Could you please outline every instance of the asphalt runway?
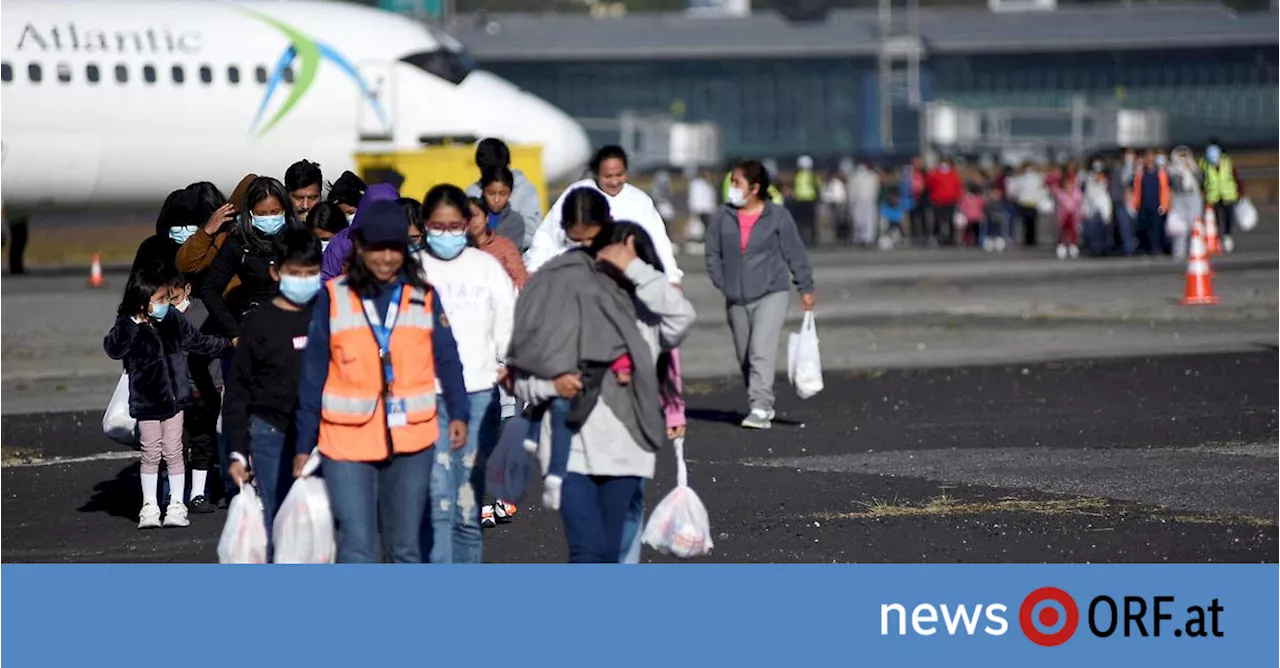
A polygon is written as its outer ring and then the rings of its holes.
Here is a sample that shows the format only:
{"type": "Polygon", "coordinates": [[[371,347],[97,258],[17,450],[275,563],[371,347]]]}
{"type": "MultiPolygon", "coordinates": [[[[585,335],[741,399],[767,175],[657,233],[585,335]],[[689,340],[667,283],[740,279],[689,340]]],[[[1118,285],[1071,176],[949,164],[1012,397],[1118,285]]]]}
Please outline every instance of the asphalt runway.
{"type": "MultiPolygon", "coordinates": [[[[1241,238],[1236,255],[1213,259],[1219,307],[1182,308],[1183,266],[1161,258],[1055,261],[1043,251],[990,254],[969,251],[815,252],[826,390],[803,402],[779,379],[780,419],[771,432],[746,432],[735,426],[745,403],[734,369],[722,303],[693,258],[686,259],[686,293],[699,311],[699,322],[682,348],[691,417],[688,452],[692,485],[709,508],[716,545],[712,560],[732,562],[1277,562],[1277,239],[1272,226],[1241,238]]],[[[223,515],[192,516],[192,527],[141,533],[134,528],[139,501],[136,456],[102,437],[99,418],[120,369],[100,351],[125,276],[109,270],[106,290],[90,290],[75,272],[3,278],[3,399],[0,440],[4,455],[1,558],[6,561],[212,561],[223,515]]],[[[566,557],[558,517],[539,508],[534,488],[516,521],[486,533],[486,561],[561,561],[566,557]]],[[[674,482],[674,464],[668,452],[647,492],[650,509],[674,482]]],[[[665,559],[646,549],[645,560],[665,559]]]]}

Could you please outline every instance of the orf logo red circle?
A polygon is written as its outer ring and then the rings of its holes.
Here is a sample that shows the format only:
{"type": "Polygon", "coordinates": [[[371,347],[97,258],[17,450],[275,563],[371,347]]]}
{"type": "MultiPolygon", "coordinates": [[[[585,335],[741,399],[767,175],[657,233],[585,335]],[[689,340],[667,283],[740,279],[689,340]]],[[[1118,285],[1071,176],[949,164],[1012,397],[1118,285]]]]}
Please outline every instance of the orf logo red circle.
{"type": "Polygon", "coordinates": [[[1079,616],[1077,605],[1070,595],[1060,589],[1053,587],[1042,587],[1030,593],[1022,602],[1019,612],[1019,623],[1024,634],[1033,642],[1039,645],[1048,647],[1061,645],[1071,638],[1078,626],[1079,616]]]}

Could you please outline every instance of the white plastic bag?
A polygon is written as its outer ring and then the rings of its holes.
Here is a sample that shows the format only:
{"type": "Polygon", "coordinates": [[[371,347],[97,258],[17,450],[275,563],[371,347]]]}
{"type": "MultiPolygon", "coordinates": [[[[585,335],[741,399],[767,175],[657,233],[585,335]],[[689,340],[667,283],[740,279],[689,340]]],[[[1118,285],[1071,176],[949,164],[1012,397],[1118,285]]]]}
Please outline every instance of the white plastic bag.
{"type": "Polygon", "coordinates": [[[102,423],[103,432],[107,437],[120,444],[132,447],[139,447],[139,441],[137,431],[137,421],[129,415],[129,379],[127,373],[121,375],[103,416],[102,423]]]}
{"type": "Polygon", "coordinates": [[[678,468],[677,485],[655,508],[645,526],[642,537],[644,543],[661,552],[679,558],[692,558],[708,554],[714,547],[707,511],[697,494],[688,486],[686,465],[683,452],[684,438],[677,438],[674,442],[678,468]]]}
{"type": "Polygon", "coordinates": [[[232,500],[229,506],[226,521],[218,543],[217,552],[220,563],[245,564],[266,564],[267,536],[262,509],[258,496],[253,486],[247,484],[240,487],[240,491],[232,500]]]}
{"type": "Polygon", "coordinates": [[[1168,215],[1166,221],[1166,233],[1171,236],[1183,236],[1189,234],[1190,228],[1186,216],[1179,210],[1174,209],[1168,215]]]}
{"type": "Polygon", "coordinates": [[[1241,230],[1247,232],[1253,230],[1256,226],[1258,222],[1258,214],[1256,209],[1249,198],[1245,197],[1240,199],[1234,206],[1234,212],[1235,218],[1241,230]]]}
{"type": "Polygon", "coordinates": [[[816,334],[816,325],[813,311],[806,311],[804,317],[801,329],[798,333],[791,333],[788,344],[788,379],[792,383],[801,399],[807,399],[819,393],[824,387],[821,366],[818,338],[816,334]]]}
{"type": "Polygon", "coordinates": [[[524,440],[530,423],[518,414],[508,420],[496,446],[486,462],[486,491],[492,497],[508,501],[517,502],[522,499],[534,474],[535,464],[530,454],[524,449],[524,440]]]}
{"type": "Polygon", "coordinates": [[[305,564],[335,563],[336,554],[335,525],[326,486],[323,480],[313,475],[320,464],[319,452],[314,449],[299,478],[295,481],[275,517],[273,527],[274,563],[305,564]]]}

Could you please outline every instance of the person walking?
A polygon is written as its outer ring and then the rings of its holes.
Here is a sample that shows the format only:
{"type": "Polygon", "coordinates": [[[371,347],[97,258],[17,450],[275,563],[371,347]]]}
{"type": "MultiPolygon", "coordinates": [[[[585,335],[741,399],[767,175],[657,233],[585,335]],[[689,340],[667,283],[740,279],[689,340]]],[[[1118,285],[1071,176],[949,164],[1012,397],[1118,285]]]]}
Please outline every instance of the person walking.
{"type": "Polygon", "coordinates": [[[1131,200],[1131,206],[1137,213],[1136,231],[1139,251],[1153,256],[1163,253],[1165,217],[1168,213],[1171,202],[1171,196],[1167,170],[1157,164],[1156,154],[1154,150],[1148,150],[1135,171],[1131,200]]]}
{"type": "Polygon", "coordinates": [[[322,280],[326,282],[339,275],[345,273],[353,248],[352,235],[361,223],[360,210],[380,201],[394,201],[400,197],[397,188],[390,184],[381,183],[370,186],[364,192],[354,213],[352,214],[350,226],[336,233],[325,248],[322,260],[322,280]]]}
{"type": "Polygon", "coordinates": [[[309,213],[321,200],[323,178],[320,166],[316,163],[303,159],[291,165],[286,171],[284,177],[284,185],[289,194],[295,214],[299,220],[306,220],[309,213]]]}
{"type": "Polygon", "coordinates": [[[1202,191],[1202,173],[1189,148],[1185,146],[1179,146],[1172,151],[1169,169],[1169,180],[1172,197],[1166,228],[1174,258],[1183,259],[1187,255],[1192,227],[1205,211],[1205,206],[1202,191]]]}
{"type": "Polygon", "coordinates": [[[1109,178],[1109,182],[1113,203],[1112,207],[1117,249],[1125,256],[1133,256],[1136,250],[1135,218],[1137,213],[1132,204],[1131,194],[1134,183],[1134,175],[1137,168],[1136,153],[1132,148],[1126,148],[1118,161],[1114,162],[1109,178]]]}
{"type": "MultiPolygon", "coordinates": [[[[453,332],[462,366],[468,403],[466,440],[461,447],[450,447],[443,429],[436,448],[430,488],[430,511],[423,517],[422,556],[432,563],[481,563],[482,549],[481,508],[485,473],[484,463],[496,445],[500,429],[500,406],[497,384],[507,373],[502,363],[510,343],[515,299],[514,287],[504,268],[494,256],[468,245],[470,201],[461,189],[445,183],[429,189],[422,205],[426,249],[416,254],[424,278],[438,295],[453,332]]],[[[444,422],[453,415],[446,406],[439,409],[444,422]]]]}
{"type": "MultiPolygon", "coordinates": [[[[521,170],[512,168],[510,149],[506,143],[499,139],[490,137],[482,140],[477,144],[474,161],[477,168],[482,175],[488,170],[503,168],[509,169],[512,176],[509,199],[511,208],[519,215],[524,224],[524,235],[517,244],[522,250],[528,248],[532,243],[534,235],[543,219],[542,203],[536,187],[521,170]]],[[[468,197],[482,197],[485,185],[479,181],[465,188],[468,197]]]]}
{"type": "Polygon", "coordinates": [[[297,453],[319,447],[324,478],[338,529],[338,562],[377,562],[382,556],[395,563],[421,563],[420,532],[428,499],[434,446],[439,438],[437,394],[442,395],[449,418],[447,430],[451,448],[466,444],[469,407],[456,343],[438,296],[423,279],[416,259],[407,251],[409,219],[404,207],[395,201],[379,201],[360,207],[361,224],[350,235],[355,247],[349,272],[327,283],[317,298],[303,358],[294,424],[297,430],[297,453]]]}
{"type": "MultiPolygon", "coordinates": [[[[538,406],[558,397],[571,400],[569,420],[579,426],[571,438],[559,503],[571,562],[616,563],[630,554],[639,526],[636,508],[643,509],[643,481],[653,476],[657,451],[666,441],[661,401],[663,371],[656,360],[680,343],[696,319],[692,306],[658,266],[641,259],[642,248],[655,246],[641,226],[612,222],[609,203],[603,194],[587,187],[568,192],[560,217],[566,236],[580,246],[552,260],[530,279],[517,304],[509,361],[517,398],[538,406]],[[634,363],[625,384],[609,366],[623,353],[634,363]]],[[[537,453],[544,473],[549,469],[551,455],[551,411],[546,411],[537,453]]],[[[649,251],[649,259],[660,264],[657,251],[649,251]]]]}
{"type": "Polygon", "coordinates": [[[860,161],[850,178],[849,202],[853,230],[852,241],[862,247],[873,247],[877,240],[879,229],[878,203],[881,187],[880,175],[866,161],[860,161]]]}
{"type": "Polygon", "coordinates": [[[964,192],[964,185],[950,158],[942,158],[936,168],[927,175],[927,191],[933,219],[932,228],[929,240],[930,245],[942,244],[950,246],[955,244],[955,218],[956,208],[964,192]]]}
{"type": "Polygon", "coordinates": [[[1213,208],[1219,231],[1222,236],[1223,250],[1229,253],[1234,251],[1233,231],[1235,218],[1234,207],[1243,195],[1243,190],[1239,175],[1230,156],[1223,151],[1217,139],[1211,139],[1200,162],[1200,170],[1203,175],[1203,193],[1205,205],[1213,208]]]}
{"type": "Polygon", "coordinates": [[[163,457],[169,477],[170,500],[165,511],[163,525],[169,527],[189,526],[188,511],[184,503],[185,469],[183,454],[183,411],[192,401],[192,387],[189,379],[186,354],[193,353],[215,358],[227,357],[234,349],[228,339],[200,334],[178,310],[171,308],[171,286],[180,280],[172,265],[154,263],[133,270],[125,287],[114,325],[104,338],[104,350],[112,360],[121,360],[129,379],[129,415],[137,420],[142,452],[140,474],[143,502],[139,515],[138,529],[158,528],[162,525],[158,494],[159,463],[163,457]]]}
{"type": "Polygon", "coordinates": [[[707,238],[706,265],[711,282],[723,293],[738,362],[748,389],[750,412],[740,424],[745,428],[769,429],[775,416],[773,387],[778,343],[789,305],[788,277],[792,278],[801,296],[801,307],[807,312],[815,306],[813,273],[806,251],[789,212],[765,199],[770,184],[768,174],[759,161],[750,160],[735,167],[730,198],[713,219],[707,238]]]}

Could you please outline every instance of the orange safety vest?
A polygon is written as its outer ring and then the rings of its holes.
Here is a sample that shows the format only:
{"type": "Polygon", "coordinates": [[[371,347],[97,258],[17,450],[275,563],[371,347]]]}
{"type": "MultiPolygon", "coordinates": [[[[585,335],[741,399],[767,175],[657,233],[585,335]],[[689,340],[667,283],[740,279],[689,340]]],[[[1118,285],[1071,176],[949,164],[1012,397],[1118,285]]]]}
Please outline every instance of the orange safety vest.
{"type": "Polygon", "coordinates": [[[347,278],[342,276],[329,281],[326,287],[330,297],[330,362],[323,394],[318,446],[321,453],[332,459],[346,461],[384,461],[393,455],[420,452],[434,445],[439,435],[436,419],[436,387],[432,335],[433,324],[432,293],[416,288],[404,289],[391,335],[389,352],[394,372],[393,385],[386,388],[377,340],[366,317],[362,301],[347,285],[347,278]],[[385,395],[404,404],[404,424],[388,425],[385,395]]]}
{"type": "MultiPolygon", "coordinates": [[[[1159,207],[1167,212],[1170,208],[1170,189],[1167,170],[1157,167],[1159,190],[1159,207]]],[[[1135,171],[1131,194],[1132,208],[1136,211],[1141,208],[1142,188],[1142,182],[1145,166],[1139,165],[1135,171]]]]}

